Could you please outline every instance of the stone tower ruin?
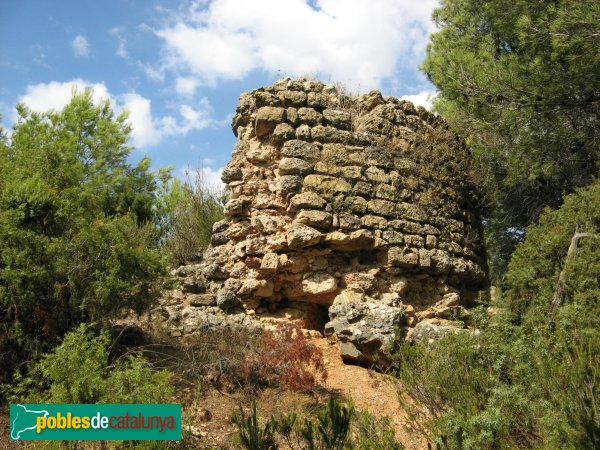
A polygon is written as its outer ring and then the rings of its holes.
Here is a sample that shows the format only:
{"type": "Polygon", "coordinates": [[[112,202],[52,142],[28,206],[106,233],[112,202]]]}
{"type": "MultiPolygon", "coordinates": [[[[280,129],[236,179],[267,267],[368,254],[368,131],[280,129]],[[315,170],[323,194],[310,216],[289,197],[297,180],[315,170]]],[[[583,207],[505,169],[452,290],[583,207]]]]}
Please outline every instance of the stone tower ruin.
{"type": "Polygon", "coordinates": [[[470,180],[471,169],[468,151],[439,118],[420,107],[374,91],[359,97],[347,95],[341,89],[310,79],[286,79],[242,95],[232,124],[237,140],[231,159],[221,176],[228,189],[223,220],[214,225],[211,244],[200,261],[178,269],[182,284],[163,314],[178,335],[191,333],[207,324],[215,326],[231,323],[247,326],[269,322],[274,317],[300,320],[302,326],[338,339],[343,357],[349,360],[370,362],[392,341],[396,329],[414,340],[447,327],[462,327],[470,305],[487,280],[476,193],[470,180]]]}

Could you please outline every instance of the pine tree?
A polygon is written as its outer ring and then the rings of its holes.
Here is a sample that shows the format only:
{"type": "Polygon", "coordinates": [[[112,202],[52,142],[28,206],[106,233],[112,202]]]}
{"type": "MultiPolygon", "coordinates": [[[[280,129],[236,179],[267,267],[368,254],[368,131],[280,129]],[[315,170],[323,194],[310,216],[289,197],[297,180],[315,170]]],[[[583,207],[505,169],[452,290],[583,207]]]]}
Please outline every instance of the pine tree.
{"type": "MultiPolygon", "coordinates": [[[[8,143],[0,145],[0,383],[10,382],[15,368],[22,367],[58,342],[65,333],[80,323],[93,320],[103,322],[125,309],[143,311],[155,298],[165,273],[164,259],[157,249],[156,189],[161,180],[149,169],[150,161],[144,158],[135,167],[126,162],[132,147],[126,145],[130,129],[125,114],[115,117],[107,101],[94,106],[90,90],[75,96],[63,110],[44,113],[33,113],[23,105],[18,106],[18,120],[8,143]]],[[[161,172],[162,181],[166,181],[167,173],[161,172]]]]}
{"type": "Polygon", "coordinates": [[[599,153],[600,73],[600,4],[595,0],[515,1],[445,0],[433,16],[441,31],[432,35],[423,69],[440,91],[435,107],[471,145],[487,179],[491,210],[488,231],[493,233],[496,259],[491,261],[497,273],[502,271],[508,255],[520,237],[519,231],[537,219],[545,206],[558,207],[564,196],[577,188],[590,184],[598,172],[599,153]]]}

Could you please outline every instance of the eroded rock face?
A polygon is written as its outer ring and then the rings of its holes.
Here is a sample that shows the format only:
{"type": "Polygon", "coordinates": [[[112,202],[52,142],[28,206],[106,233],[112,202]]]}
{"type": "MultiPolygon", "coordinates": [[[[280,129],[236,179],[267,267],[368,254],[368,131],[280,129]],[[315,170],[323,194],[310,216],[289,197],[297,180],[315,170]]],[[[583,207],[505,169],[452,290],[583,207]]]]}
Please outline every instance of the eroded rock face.
{"type": "MultiPolygon", "coordinates": [[[[204,253],[203,261],[190,270],[183,270],[183,299],[217,315],[221,310],[250,317],[255,321],[265,320],[274,310],[296,309],[297,302],[318,305],[324,318],[306,320],[339,340],[342,353],[347,359],[370,362],[393,339],[395,327],[415,335],[430,334],[419,321],[445,326],[468,315],[465,309],[487,280],[475,193],[468,181],[469,154],[440,120],[424,109],[374,91],[359,98],[349,98],[330,85],[307,79],[283,79],[271,86],[242,94],[232,125],[237,141],[231,160],[223,172],[223,182],[227,185],[228,199],[224,207],[225,220],[215,224],[211,245],[204,253]]],[[[187,317],[200,317],[205,321],[206,313],[187,313],[187,317]]]]}

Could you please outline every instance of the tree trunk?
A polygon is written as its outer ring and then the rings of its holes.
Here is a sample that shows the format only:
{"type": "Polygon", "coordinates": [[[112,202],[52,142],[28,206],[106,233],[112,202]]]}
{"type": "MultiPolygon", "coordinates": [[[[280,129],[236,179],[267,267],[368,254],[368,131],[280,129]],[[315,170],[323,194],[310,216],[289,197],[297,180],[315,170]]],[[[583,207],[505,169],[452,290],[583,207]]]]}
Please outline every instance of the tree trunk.
{"type": "Polygon", "coordinates": [[[562,270],[559,276],[558,282],[555,290],[552,302],[552,312],[554,313],[563,303],[566,290],[566,273],[569,263],[575,256],[579,243],[582,238],[598,238],[599,235],[588,233],[581,233],[576,231],[572,238],[562,270]]]}

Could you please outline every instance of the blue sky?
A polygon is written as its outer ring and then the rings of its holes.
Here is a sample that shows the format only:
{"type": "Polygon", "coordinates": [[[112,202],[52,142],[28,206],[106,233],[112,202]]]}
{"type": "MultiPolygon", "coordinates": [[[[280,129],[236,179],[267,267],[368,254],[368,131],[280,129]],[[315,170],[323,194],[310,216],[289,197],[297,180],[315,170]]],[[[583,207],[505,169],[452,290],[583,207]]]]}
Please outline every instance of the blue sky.
{"type": "Polygon", "coordinates": [[[240,93],[269,84],[284,76],[314,75],[326,82],[343,82],[355,93],[378,89],[386,95],[403,96],[426,106],[435,89],[417,69],[423,58],[429,33],[435,30],[429,18],[437,0],[211,0],[180,1],[140,0],[3,0],[0,16],[0,109],[3,127],[9,130],[15,117],[14,106],[20,100],[35,110],[59,109],[70,99],[72,88],[93,87],[97,98],[108,97],[117,111],[128,110],[133,128],[131,142],[136,148],[131,157],[133,162],[145,155],[151,156],[154,167],[173,165],[178,176],[187,168],[203,167],[207,182],[217,181],[220,169],[228,162],[235,140],[229,124],[240,93]]]}

